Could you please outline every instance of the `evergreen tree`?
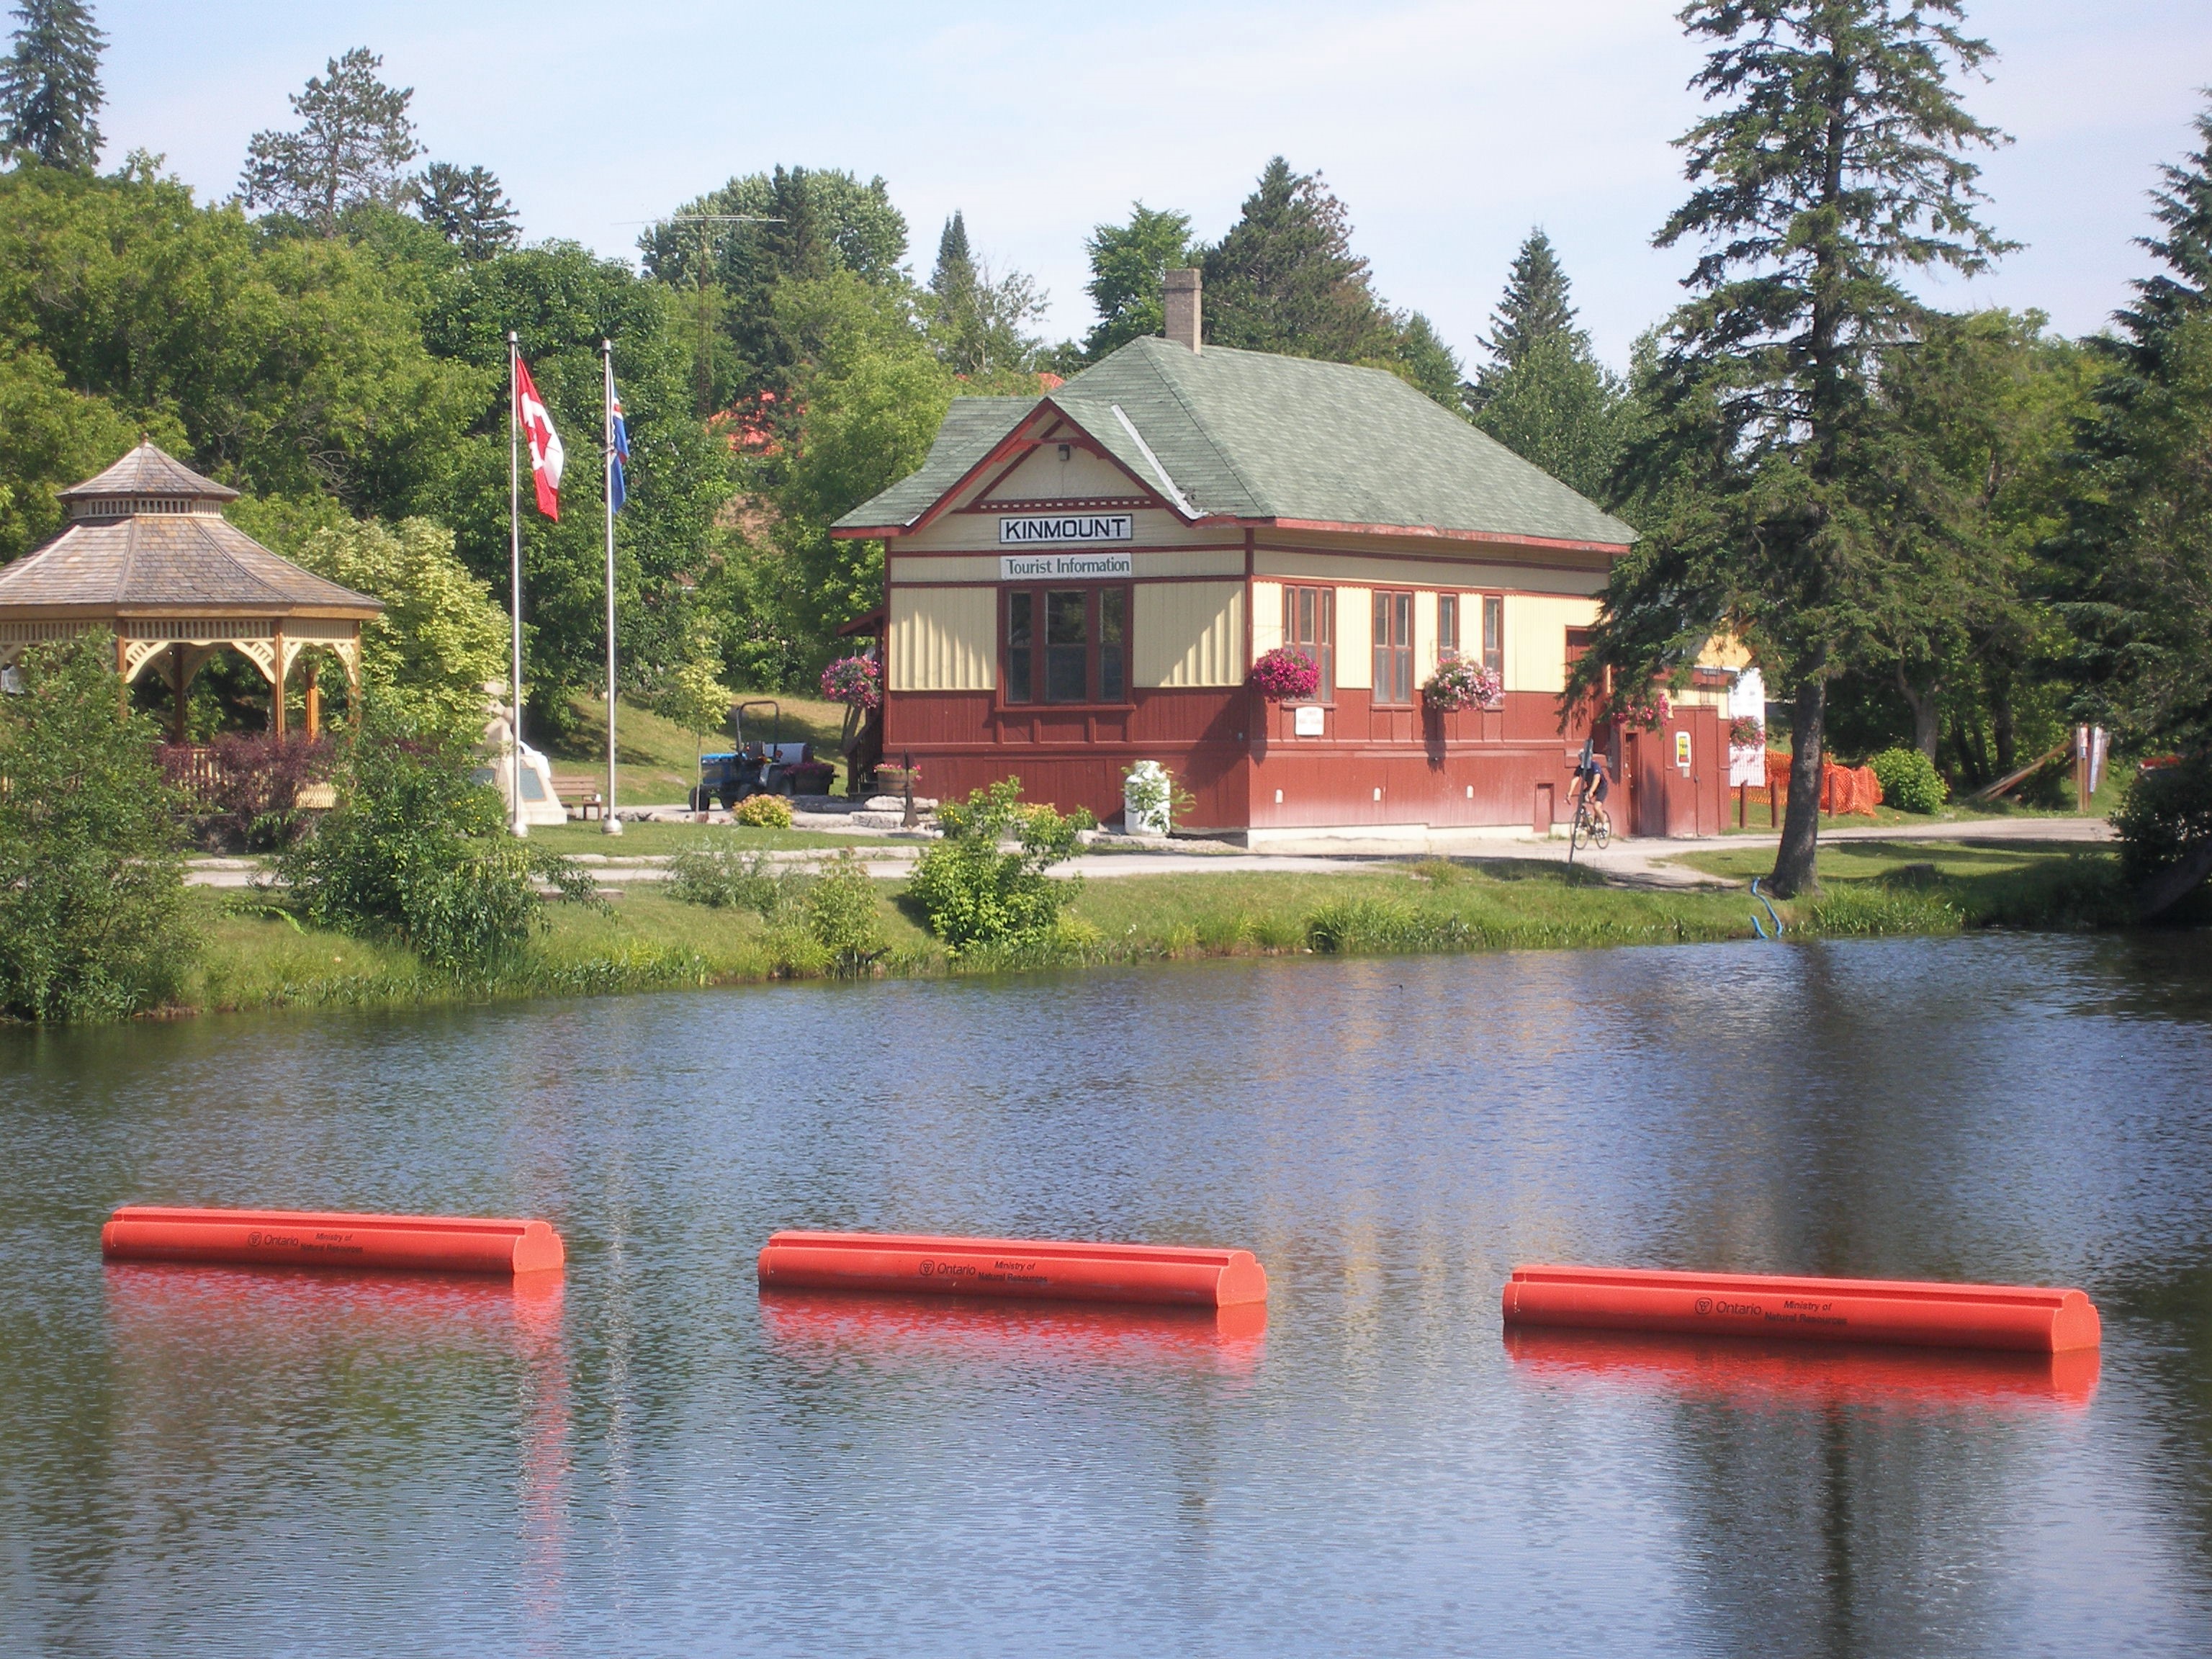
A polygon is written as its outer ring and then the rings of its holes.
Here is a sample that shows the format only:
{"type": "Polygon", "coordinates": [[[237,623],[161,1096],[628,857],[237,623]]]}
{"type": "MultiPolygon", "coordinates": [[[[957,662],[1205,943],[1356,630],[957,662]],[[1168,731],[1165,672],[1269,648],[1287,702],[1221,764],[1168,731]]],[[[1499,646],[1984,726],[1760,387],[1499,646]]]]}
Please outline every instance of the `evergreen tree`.
{"type": "Polygon", "coordinates": [[[1587,351],[1587,337],[1572,327],[1576,312],[1569,301],[1569,283],[1546,233],[1540,228],[1533,228],[1516,256],[1504,296],[1492,315],[1491,337],[1480,342],[1493,360],[1479,374],[1473,400],[1479,409],[1491,396],[1498,379],[1519,368],[1530,352],[1541,343],[1563,337],[1579,341],[1587,351]]]}
{"type": "Polygon", "coordinates": [[[105,100],[98,73],[106,37],[94,23],[91,9],[78,0],[24,0],[11,13],[18,21],[13,53],[0,64],[0,157],[32,156],[47,165],[87,173],[94,171],[103,140],[94,117],[105,100]]]}
{"type": "Polygon", "coordinates": [[[433,162],[427,167],[416,188],[415,206],[418,216],[458,248],[465,260],[478,262],[512,250],[520,241],[520,231],[514,206],[507,198],[496,175],[480,165],[464,169],[451,163],[433,162]]]}
{"type": "Polygon", "coordinates": [[[928,287],[941,307],[957,306],[973,292],[976,279],[976,270],[962,213],[957,209],[941,234],[936,263],[928,287]]]}
{"type": "Polygon", "coordinates": [[[2162,186],[2152,198],[2160,233],[2141,242],[2166,269],[2135,283],[2135,302],[2117,315],[2123,337],[2096,342],[2112,368],[2095,392],[2096,413],[2082,431],[2067,529],[2057,549],[2066,570],[2062,607],[2079,641],[2077,669],[2087,686],[2081,714],[2114,726],[2124,738],[2195,755],[2165,791],[2193,796],[2193,805],[2169,802],[2168,815],[2188,828],[2156,861],[2171,865],[2145,884],[2146,908],[2170,902],[2212,872],[2212,108],[2193,122],[2204,147],[2162,170],[2162,186]]]}
{"type": "Polygon", "coordinates": [[[264,131],[252,135],[239,189],[245,204],[297,219],[324,237],[336,237],[345,210],[362,202],[396,205],[409,189],[404,168],[421,152],[408,112],[413,89],[390,88],[378,78],[383,59],[362,46],[328,61],[325,78],[310,77],[304,90],[289,100],[303,125],[293,132],[264,131]]]}
{"type": "Polygon", "coordinates": [[[1872,389],[1882,349],[1911,333],[1922,313],[1899,279],[1911,269],[1978,271],[2007,246],[1977,219],[1978,169],[1966,155],[2002,138],[1963,110],[1948,77],[1978,69],[1991,48],[1962,32],[1958,0],[1692,0],[1681,15],[1689,33],[1718,42],[1691,84],[1721,107],[1682,138],[1693,191],[1658,234],[1656,244],[1706,243],[1687,281],[1697,295],[1675,313],[1649,386],[1649,428],[1636,457],[1647,504],[1644,542],[1615,568],[1595,649],[1577,665],[1574,690],[1587,690],[1613,669],[1619,697],[1633,697],[1653,674],[1679,669],[1716,628],[1728,628],[1755,650],[1772,686],[1793,700],[1791,790],[1772,884],[1785,897],[1815,885],[1820,775],[1829,681],[1869,657],[1872,611],[1887,577],[1885,527],[1913,503],[1900,490],[1872,389]]]}
{"type": "Polygon", "coordinates": [[[1568,279],[1541,228],[1532,230],[1517,253],[1484,347],[1492,356],[1468,391],[1474,423],[1517,453],[1589,497],[1607,501],[1626,434],[1626,387],[1596,361],[1586,332],[1575,327],[1568,279]]]}
{"type": "Polygon", "coordinates": [[[1393,356],[1394,331],[1371,289],[1368,263],[1351,252],[1349,214],[1317,174],[1295,174],[1282,156],[1267,163],[1237,224],[1203,257],[1205,339],[1221,345],[1349,362],[1384,362],[1393,356]]]}
{"type": "Polygon", "coordinates": [[[1086,288],[1101,319],[1085,338],[1084,356],[1093,362],[1133,339],[1162,333],[1164,327],[1164,299],[1165,271],[1188,266],[1194,256],[1188,216],[1174,210],[1151,210],[1139,201],[1132,204],[1132,215],[1127,225],[1098,225],[1085,242],[1092,276],[1086,288]]]}

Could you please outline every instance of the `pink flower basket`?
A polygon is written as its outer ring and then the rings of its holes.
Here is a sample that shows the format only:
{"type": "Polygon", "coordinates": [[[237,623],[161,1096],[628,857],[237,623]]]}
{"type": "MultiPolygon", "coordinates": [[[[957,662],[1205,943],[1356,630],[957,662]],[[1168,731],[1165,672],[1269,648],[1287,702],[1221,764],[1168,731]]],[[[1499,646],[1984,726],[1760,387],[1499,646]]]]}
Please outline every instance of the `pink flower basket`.
{"type": "Polygon", "coordinates": [[[866,711],[878,708],[882,698],[879,665],[869,657],[854,656],[830,662],[821,677],[821,690],[823,698],[866,711]]]}
{"type": "Polygon", "coordinates": [[[1260,655],[1254,662],[1249,677],[1250,684],[1268,701],[1277,702],[1300,701],[1312,697],[1319,686],[1319,666],[1303,653],[1279,646],[1260,655]]]}

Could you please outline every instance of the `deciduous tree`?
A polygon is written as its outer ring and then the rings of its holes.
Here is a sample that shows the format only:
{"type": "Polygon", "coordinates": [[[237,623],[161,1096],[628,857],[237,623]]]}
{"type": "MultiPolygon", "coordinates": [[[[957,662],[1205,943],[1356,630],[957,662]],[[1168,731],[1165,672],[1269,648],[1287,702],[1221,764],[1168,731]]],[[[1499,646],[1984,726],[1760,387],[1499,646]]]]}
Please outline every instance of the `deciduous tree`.
{"type": "Polygon", "coordinates": [[[1131,216],[1126,225],[1097,225],[1085,243],[1092,276],[1085,287],[1101,319],[1085,338],[1085,358],[1093,362],[1132,339],[1161,334],[1164,327],[1164,297],[1165,271],[1190,266],[1196,255],[1188,215],[1176,211],[1151,210],[1140,201],[1133,203],[1131,216]]]}

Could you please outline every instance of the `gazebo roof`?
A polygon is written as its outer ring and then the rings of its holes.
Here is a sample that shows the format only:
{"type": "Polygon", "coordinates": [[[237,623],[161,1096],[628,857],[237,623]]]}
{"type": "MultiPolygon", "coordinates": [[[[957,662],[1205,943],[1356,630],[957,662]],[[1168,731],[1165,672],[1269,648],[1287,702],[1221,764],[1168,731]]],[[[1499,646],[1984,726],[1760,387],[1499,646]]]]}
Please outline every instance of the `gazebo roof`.
{"type": "Polygon", "coordinates": [[[238,499],[240,492],[202,476],[173,459],[147,439],[98,475],[58,494],[58,499],[72,504],[72,517],[88,516],[86,507],[94,503],[103,504],[118,497],[143,497],[227,501],[238,499]]]}
{"type": "Polygon", "coordinates": [[[0,612],[16,616],[297,615],[366,620],[382,611],[382,603],[315,574],[264,548],[222,517],[219,505],[239,493],[202,477],[149,443],[143,443],[114,465],[59,495],[70,505],[73,519],[59,535],[35,551],[0,568],[0,612]]]}

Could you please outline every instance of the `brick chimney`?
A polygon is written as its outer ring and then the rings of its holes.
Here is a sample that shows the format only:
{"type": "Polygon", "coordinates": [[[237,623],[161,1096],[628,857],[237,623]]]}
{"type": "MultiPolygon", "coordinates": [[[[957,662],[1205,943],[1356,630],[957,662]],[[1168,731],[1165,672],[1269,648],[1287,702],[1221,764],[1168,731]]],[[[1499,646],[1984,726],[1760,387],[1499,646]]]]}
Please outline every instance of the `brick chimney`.
{"type": "Polygon", "coordinates": [[[1182,345],[1195,354],[1201,351],[1200,271],[1188,268],[1166,270],[1164,298],[1164,336],[1169,341],[1182,345]]]}

